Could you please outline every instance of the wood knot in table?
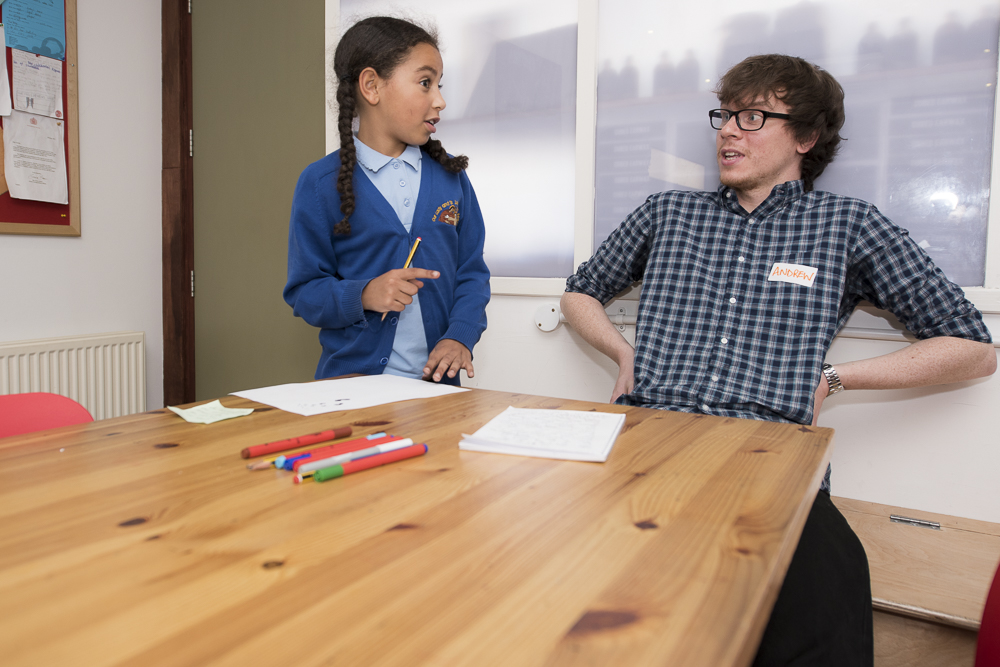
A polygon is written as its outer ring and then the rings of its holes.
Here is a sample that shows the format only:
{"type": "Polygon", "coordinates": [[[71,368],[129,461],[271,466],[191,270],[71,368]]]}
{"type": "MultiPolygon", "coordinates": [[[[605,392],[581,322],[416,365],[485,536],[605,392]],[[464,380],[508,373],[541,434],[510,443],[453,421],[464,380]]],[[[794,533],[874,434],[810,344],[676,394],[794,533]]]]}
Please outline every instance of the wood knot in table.
{"type": "Polygon", "coordinates": [[[388,425],[392,423],[391,421],[355,421],[357,422],[352,422],[352,426],[365,427],[370,427],[383,426],[388,425]]]}
{"type": "Polygon", "coordinates": [[[635,612],[627,611],[601,610],[592,610],[584,613],[569,632],[569,636],[584,636],[621,628],[637,622],[640,618],[635,612]]]}
{"type": "Polygon", "coordinates": [[[643,520],[645,521],[636,522],[634,525],[641,530],[651,530],[659,528],[658,524],[651,520],[643,520]]]}
{"type": "Polygon", "coordinates": [[[177,443],[160,443],[152,446],[157,449],[165,449],[178,447],[180,445],[177,443]]]}
{"type": "Polygon", "coordinates": [[[107,437],[119,435],[122,433],[120,432],[111,432],[113,433],[109,433],[105,434],[105,437],[107,437]]]}
{"type": "Polygon", "coordinates": [[[806,433],[812,433],[815,432],[811,429],[805,426],[801,426],[798,430],[798,431],[806,433]]]}
{"type": "Polygon", "coordinates": [[[128,527],[142,524],[148,521],[148,518],[144,517],[137,517],[122,522],[118,524],[121,527],[128,527]]]}
{"type": "Polygon", "coordinates": [[[405,530],[414,530],[419,528],[419,526],[415,524],[405,523],[401,523],[393,526],[386,531],[388,532],[392,531],[405,530]]]}
{"type": "Polygon", "coordinates": [[[283,560],[270,560],[272,561],[267,561],[262,564],[262,567],[267,570],[274,569],[281,567],[285,564],[283,560]]]}

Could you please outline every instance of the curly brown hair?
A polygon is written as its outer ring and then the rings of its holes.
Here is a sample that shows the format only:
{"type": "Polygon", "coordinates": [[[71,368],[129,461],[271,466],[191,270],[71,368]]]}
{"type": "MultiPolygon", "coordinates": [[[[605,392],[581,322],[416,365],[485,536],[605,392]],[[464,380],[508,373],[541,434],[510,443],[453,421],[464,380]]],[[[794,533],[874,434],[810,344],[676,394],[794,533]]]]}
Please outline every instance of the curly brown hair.
{"type": "Polygon", "coordinates": [[[797,140],[804,142],[817,135],[816,143],[802,159],[801,173],[806,191],[811,191],[815,181],[835,158],[842,138],[839,133],[845,121],[844,92],[841,86],[827,71],[798,57],[778,54],[750,56],[731,68],[720,80],[715,91],[721,103],[738,105],[773,96],[789,107],[788,113],[793,117],[787,122],[797,140]]]}
{"type": "MultiPolygon", "coordinates": [[[[335,50],[333,70],[337,80],[337,100],[339,108],[338,127],[340,138],[340,167],[335,186],[341,197],[341,212],[345,217],[334,226],[334,234],[350,234],[349,218],[355,209],[355,197],[353,185],[353,172],[357,161],[352,130],[353,120],[357,112],[357,88],[360,75],[364,69],[371,67],[384,79],[390,78],[396,67],[405,60],[411,49],[419,44],[428,44],[438,49],[437,36],[414,24],[398,18],[378,16],[361,20],[346,31],[335,50]]],[[[430,139],[420,148],[452,174],[468,168],[468,158],[462,155],[450,157],[439,140],[430,139]]]]}

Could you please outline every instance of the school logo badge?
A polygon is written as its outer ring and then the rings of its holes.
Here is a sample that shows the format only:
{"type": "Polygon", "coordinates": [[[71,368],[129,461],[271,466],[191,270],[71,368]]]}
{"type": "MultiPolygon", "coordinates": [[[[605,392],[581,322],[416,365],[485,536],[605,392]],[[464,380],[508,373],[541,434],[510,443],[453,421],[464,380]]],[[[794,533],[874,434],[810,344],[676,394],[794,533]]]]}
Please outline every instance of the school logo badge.
{"type": "Polygon", "coordinates": [[[449,200],[437,208],[431,221],[437,221],[454,226],[458,225],[459,219],[459,211],[457,202],[449,200]]]}

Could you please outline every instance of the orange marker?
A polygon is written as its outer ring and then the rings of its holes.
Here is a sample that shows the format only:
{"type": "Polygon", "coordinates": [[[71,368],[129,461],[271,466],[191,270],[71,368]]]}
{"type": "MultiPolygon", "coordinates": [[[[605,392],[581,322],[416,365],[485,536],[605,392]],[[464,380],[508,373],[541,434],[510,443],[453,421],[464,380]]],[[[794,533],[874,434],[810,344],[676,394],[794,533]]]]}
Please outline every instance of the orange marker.
{"type": "Polygon", "coordinates": [[[349,453],[381,444],[401,440],[400,436],[383,435],[377,438],[364,438],[345,442],[309,451],[309,456],[301,458],[295,458],[291,463],[291,468],[287,462],[281,467],[297,471],[300,466],[306,463],[343,454],[349,453]]]}
{"type": "Polygon", "coordinates": [[[241,451],[241,457],[246,458],[256,457],[287,450],[344,437],[351,435],[353,429],[349,426],[321,432],[289,439],[267,443],[246,448],[241,451]]]}
{"type": "MultiPolygon", "coordinates": [[[[368,457],[321,469],[310,474],[315,481],[320,482],[405,459],[423,455],[428,449],[426,445],[421,443],[412,445],[404,448],[368,457]]],[[[307,479],[310,473],[296,475],[294,482],[298,484],[307,479]]]]}
{"type": "Polygon", "coordinates": [[[248,470],[262,470],[272,468],[291,470],[297,470],[299,465],[292,466],[301,462],[315,461],[319,458],[325,458],[362,449],[385,442],[400,440],[400,436],[391,436],[384,433],[376,433],[368,436],[321,447],[271,458],[247,465],[248,470]]]}

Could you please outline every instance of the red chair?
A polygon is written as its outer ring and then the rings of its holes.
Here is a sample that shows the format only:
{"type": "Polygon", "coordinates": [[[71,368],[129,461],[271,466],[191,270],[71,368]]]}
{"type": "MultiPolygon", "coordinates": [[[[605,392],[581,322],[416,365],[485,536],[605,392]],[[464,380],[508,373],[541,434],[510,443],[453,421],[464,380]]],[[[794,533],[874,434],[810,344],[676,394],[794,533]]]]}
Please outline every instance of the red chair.
{"type": "Polygon", "coordinates": [[[1000,667],[1000,568],[998,568],[993,580],[986,602],[978,636],[975,667],[1000,667]]]}
{"type": "Polygon", "coordinates": [[[0,438],[69,425],[93,422],[93,418],[84,407],[72,399],[57,394],[38,392],[0,396],[0,438]]]}

